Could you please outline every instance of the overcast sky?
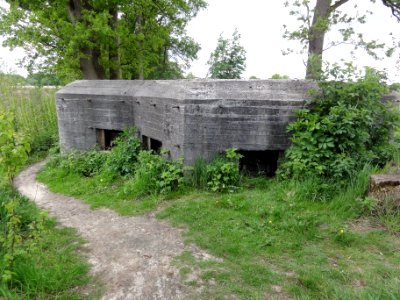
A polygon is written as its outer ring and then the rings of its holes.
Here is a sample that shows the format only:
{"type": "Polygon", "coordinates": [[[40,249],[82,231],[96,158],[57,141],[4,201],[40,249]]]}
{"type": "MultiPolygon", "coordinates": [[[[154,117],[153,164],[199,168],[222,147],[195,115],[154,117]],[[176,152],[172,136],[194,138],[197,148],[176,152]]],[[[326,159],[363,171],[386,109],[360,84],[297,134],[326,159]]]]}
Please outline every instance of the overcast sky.
{"type": "MultiPolygon", "coordinates": [[[[209,5],[207,9],[200,12],[196,18],[191,21],[188,27],[188,34],[201,44],[202,49],[199,53],[199,59],[192,63],[192,67],[188,71],[199,77],[205,77],[208,70],[206,63],[211,53],[216,46],[217,40],[221,32],[226,37],[230,37],[236,27],[242,36],[241,43],[247,52],[247,68],[243,75],[244,79],[253,75],[262,78],[270,78],[274,73],[285,74],[293,78],[303,78],[305,73],[304,57],[294,54],[283,56],[281,51],[289,47],[299,49],[298,44],[285,41],[282,37],[284,30],[282,25],[286,24],[294,28],[297,22],[288,13],[288,9],[283,6],[284,0],[208,0],[209,5]]],[[[388,32],[393,32],[393,36],[400,38],[400,24],[392,17],[389,9],[383,6],[380,0],[373,4],[369,1],[352,0],[342,8],[354,14],[353,2],[359,5],[360,11],[370,10],[375,13],[368,18],[368,23],[359,29],[368,37],[378,39],[383,42],[391,42],[388,32]]],[[[357,52],[356,59],[350,57],[349,53],[351,49],[349,46],[339,46],[324,52],[324,58],[329,61],[337,61],[342,58],[351,60],[361,67],[367,65],[388,70],[390,80],[400,82],[399,57],[399,52],[393,58],[376,61],[370,58],[361,51],[357,52]]],[[[1,68],[14,71],[26,76],[26,71],[17,68],[16,63],[23,55],[23,51],[17,49],[10,51],[4,48],[0,48],[1,68]]]]}

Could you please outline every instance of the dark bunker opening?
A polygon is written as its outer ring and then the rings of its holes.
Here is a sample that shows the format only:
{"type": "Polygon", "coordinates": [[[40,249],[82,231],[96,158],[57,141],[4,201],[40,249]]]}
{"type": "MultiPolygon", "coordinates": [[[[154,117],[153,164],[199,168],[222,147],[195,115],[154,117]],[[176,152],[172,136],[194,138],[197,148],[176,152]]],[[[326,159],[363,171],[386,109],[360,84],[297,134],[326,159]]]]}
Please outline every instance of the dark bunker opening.
{"type": "Polygon", "coordinates": [[[157,153],[159,154],[161,150],[162,146],[162,142],[156,139],[149,137],[145,135],[142,135],[142,148],[145,150],[152,150],[157,153]]]}
{"type": "Polygon", "coordinates": [[[260,151],[244,150],[240,150],[237,152],[243,156],[239,162],[240,171],[248,175],[257,176],[261,175],[270,177],[274,176],[278,167],[278,162],[281,155],[284,152],[280,150],[268,150],[260,151]]]}
{"type": "Polygon", "coordinates": [[[113,146],[113,141],[123,132],[119,130],[118,130],[96,129],[96,133],[97,143],[99,145],[102,150],[108,150],[112,148],[113,146]]]}

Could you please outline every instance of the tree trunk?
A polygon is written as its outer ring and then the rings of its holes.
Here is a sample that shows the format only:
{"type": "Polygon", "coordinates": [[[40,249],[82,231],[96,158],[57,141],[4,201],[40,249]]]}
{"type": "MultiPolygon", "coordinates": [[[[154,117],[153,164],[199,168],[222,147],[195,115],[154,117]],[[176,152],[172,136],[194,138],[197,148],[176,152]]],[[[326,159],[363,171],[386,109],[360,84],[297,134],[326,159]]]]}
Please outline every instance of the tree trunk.
{"type": "Polygon", "coordinates": [[[100,60],[100,51],[97,49],[90,49],[86,47],[81,47],[80,52],[85,55],[84,56],[80,58],[80,68],[83,74],[84,79],[91,80],[99,80],[106,79],[106,75],[103,66],[101,66],[99,62],[100,60]]]}
{"type": "Polygon", "coordinates": [[[306,75],[306,79],[312,79],[316,80],[320,79],[321,74],[322,70],[322,59],[324,48],[323,50],[325,35],[329,28],[329,18],[331,13],[341,6],[350,0],[336,0],[332,5],[332,0],[317,0],[316,7],[315,5],[313,18],[308,38],[309,43],[306,75]]]}
{"type": "MultiPolygon", "coordinates": [[[[92,80],[99,79],[105,79],[106,77],[104,67],[100,63],[100,50],[98,47],[92,48],[82,46],[79,50],[81,56],[80,59],[80,68],[82,72],[84,79],[92,80]]],[[[81,20],[82,14],[82,10],[85,9],[91,10],[92,8],[90,5],[88,0],[69,0],[67,8],[69,18],[72,24],[76,24],[77,22],[81,20]]]]}
{"type": "Polygon", "coordinates": [[[322,69],[322,58],[324,42],[325,35],[328,29],[327,21],[329,17],[330,13],[331,4],[331,0],[317,0],[317,2],[314,10],[314,14],[310,30],[309,37],[308,58],[307,62],[306,79],[319,79],[322,69]]]}
{"type": "MultiPolygon", "coordinates": [[[[120,65],[119,44],[119,40],[118,37],[113,37],[113,43],[110,47],[109,49],[110,71],[110,79],[113,80],[117,80],[122,78],[121,70],[120,65]]],[[[112,16],[110,20],[110,27],[115,31],[117,30],[118,18],[118,10],[116,5],[114,9],[110,10],[110,15],[112,16]]]]}

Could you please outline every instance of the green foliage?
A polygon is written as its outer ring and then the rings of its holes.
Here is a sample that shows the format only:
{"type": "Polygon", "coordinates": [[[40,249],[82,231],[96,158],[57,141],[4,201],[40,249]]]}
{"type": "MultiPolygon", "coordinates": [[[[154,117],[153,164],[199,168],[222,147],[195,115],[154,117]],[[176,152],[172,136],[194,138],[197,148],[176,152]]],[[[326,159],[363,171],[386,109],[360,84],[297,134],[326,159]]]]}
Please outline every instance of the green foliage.
{"type": "Polygon", "coordinates": [[[185,79],[192,80],[196,79],[196,76],[191,72],[190,72],[186,75],[185,79]]]}
{"type": "Polygon", "coordinates": [[[221,34],[218,40],[216,49],[211,53],[209,61],[207,63],[209,66],[209,73],[211,78],[222,79],[240,79],[242,73],[245,69],[246,65],[245,63],[246,59],[246,52],[240,44],[240,35],[236,29],[233,34],[231,39],[224,39],[221,34]]]}
{"type": "Polygon", "coordinates": [[[232,192],[237,189],[240,179],[239,165],[239,161],[242,156],[236,152],[236,149],[230,148],[226,150],[224,157],[217,157],[211,164],[207,166],[207,184],[210,189],[215,192],[222,192],[227,191],[232,192]]]}
{"type": "Polygon", "coordinates": [[[291,139],[292,145],[286,152],[285,161],[281,166],[278,172],[282,177],[303,177],[311,174],[338,179],[348,178],[352,176],[366,164],[383,166],[392,158],[397,145],[392,142],[393,132],[398,124],[399,118],[397,111],[387,103],[381,101],[382,96],[386,91],[386,87],[380,82],[380,78],[374,71],[369,70],[363,79],[353,82],[346,83],[342,82],[329,82],[321,83],[322,92],[316,95],[315,99],[308,104],[308,108],[297,111],[297,120],[290,124],[288,128],[292,135],[291,139]]]}
{"type": "Polygon", "coordinates": [[[185,29],[188,23],[198,12],[208,4],[202,0],[162,0],[155,2],[145,0],[131,1],[126,0],[118,1],[97,1],[83,0],[77,5],[74,1],[66,2],[62,0],[51,1],[45,5],[39,0],[29,0],[15,1],[7,0],[10,9],[0,8],[0,35],[6,37],[5,45],[12,47],[20,46],[26,50],[27,56],[24,62],[32,72],[45,70],[49,73],[55,72],[64,82],[84,76],[88,79],[101,79],[121,77],[125,79],[146,78],[173,78],[181,74],[183,68],[195,58],[200,46],[186,35],[185,29]]]}
{"type": "Polygon", "coordinates": [[[107,159],[105,167],[105,172],[112,176],[115,175],[120,175],[124,176],[129,175],[133,175],[135,170],[135,164],[138,158],[138,155],[141,148],[141,143],[136,134],[136,129],[132,128],[126,128],[113,142],[113,147],[107,159]]]}
{"type": "Polygon", "coordinates": [[[4,83],[4,82],[9,83],[13,83],[13,85],[19,86],[24,85],[26,84],[26,80],[23,76],[16,74],[12,74],[4,73],[0,71],[0,81],[4,83]]]}
{"type": "MultiPolygon", "coordinates": [[[[134,194],[138,196],[144,196],[150,194],[165,194],[177,190],[182,187],[184,183],[183,172],[183,166],[181,161],[170,161],[161,156],[156,154],[152,151],[141,151],[139,154],[134,177],[130,187],[134,194]]],[[[166,154],[164,151],[162,154],[166,154]]]]}
{"type": "Polygon", "coordinates": [[[41,212],[27,199],[14,192],[9,184],[4,183],[0,188],[0,298],[11,299],[82,299],[83,295],[78,292],[77,287],[82,288],[89,282],[88,272],[89,266],[77,251],[82,244],[81,240],[71,229],[57,229],[55,221],[49,219],[45,212],[41,212]]]}
{"type": "Polygon", "coordinates": [[[55,89],[35,88],[22,87],[10,77],[5,77],[0,79],[0,111],[4,111],[8,115],[14,115],[13,124],[14,128],[19,134],[24,136],[31,147],[31,153],[36,155],[45,153],[58,142],[58,132],[56,111],[55,102],[55,89]]]}
{"type": "Polygon", "coordinates": [[[28,75],[26,79],[26,83],[29,85],[40,87],[47,86],[61,86],[63,83],[61,79],[55,74],[42,72],[38,72],[36,73],[32,73],[28,75]]]}
{"type": "Polygon", "coordinates": [[[25,136],[15,131],[14,126],[14,119],[13,115],[4,113],[0,109],[0,173],[4,173],[8,178],[12,179],[19,167],[23,166],[26,162],[28,158],[28,154],[30,150],[30,146],[25,136]]]}
{"type": "Polygon", "coordinates": [[[57,155],[53,156],[49,162],[49,166],[60,168],[66,174],[74,173],[84,177],[91,177],[100,174],[104,168],[105,163],[108,157],[108,153],[99,151],[95,149],[84,152],[73,152],[66,155],[57,155]]]}
{"type": "Polygon", "coordinates": [[[34,220],[29,220],[30,218],[23,220],[23,215],[19,212],[20,202],[20,198],[14,198],[2,203],[2,214],[4,218],[2,224],[4,235],[0,239],[0,245],[2,261],[0,271],[0,282],[7,284],[13,281],[14,269],[14,261],[20,257],[26,256],[28,252],[31,252],[35,250],[36,246],[40,241],[41,232],[44,228],[44,214],[38,214],[34,220]]]}
{"type": "Polygon", "coordinates": [[[187,167],[188,171],[188,179],[189,183],[192,187],[199,188],[207,188],[207,182],[208,178],[207,171],[207,165],[208,165],[206,160],[202,158],[198,158],[194,163],[193,166],[187,167]]]}
{"type": "MultiPolygon", "coordinates": [[[[47,151],[57,138],[57,130],[54,97],[54,90],[22,88],[19,78],[14,76],[0,76],[0,215],[0,299],[81,299],[85,297],[80,291],[89,281],[88,272],[90,267],[77,252],[82,242],[75,233],[70,230],[55,229],[56,223],[46,217],[45,213],[41,212],[27,199],[22,197],[13,190],[8,177],[13,174],[26,163],[28,146],[28,141],[31,145],[31,155],[38,155],[43,151],[47,151]]],[[[29,156],[30,161],[36,158],[29,156]]],[[[90,298],[92,293],[89,289],[90,298]]]]}
{"type": "Polygon", "coordinates": [[[84,154],[79,155],[76,164],[76,169],[77,173],[82,175],[86,177],[90,177],[98,174],[102,171],[107,158],[108,158],[107,153],[98,151],[96,150],[92,150],[90,151],[89,151],[84,154]]]}
{"type": "Polygon", "coordinates": [[[400,92],[400,83],[394,83],[389,86],[390,91],[393,91],[400,92]]]}
{"type": "Polygon", "coordinates": [[[273,74],[271,78],[272,79],[277,79],[275,80],[284,79],[289,79],[289,76],[287,75],[273,74]]]}
{"type": "Polygon", "coordinates": [[[134,174],[138,155],[142,146],[136,135],[136,130],[133,128],[126,128],[113,142],[113,146],[111,151],[99,151],[98,149],[94,149],[83,152],[72,152],[66,155],[57,155],[53,156],[49,163],[49,166],[63,170],[67,174],[77,174],[84,177],[92,177],[101,174],[102,178],[111,180],[119,176],[133,176],[134,174]]]}

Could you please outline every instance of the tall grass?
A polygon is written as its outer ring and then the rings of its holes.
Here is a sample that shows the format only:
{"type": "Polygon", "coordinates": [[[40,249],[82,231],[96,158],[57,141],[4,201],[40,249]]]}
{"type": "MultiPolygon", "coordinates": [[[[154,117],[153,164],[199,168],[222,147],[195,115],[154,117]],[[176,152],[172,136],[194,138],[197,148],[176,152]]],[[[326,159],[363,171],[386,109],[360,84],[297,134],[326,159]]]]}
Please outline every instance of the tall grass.
{"type": "MultiPolygon", "coordinates": [[[[12,222],[5,207],[9,201],[18,201],[14,217],[21,219],[19,225],[12,227],[17,237],[22,239],[15,242],[13,254],[8,250],[10,246],[0,241],[0,299],[80,299],[84,298],[79,291],[92,281],[88,275],[89,265],[79,252],[84,242],[73,229],[57,228],[54,220],[48,218],[32,203],[12,190],[10,186],[0,186],[0,231],[4,238],[9,239],[5,236],[10,234],[10,226],[7,222],[12,222]],[[12,271],[12,279],[7,280],[3,277],[7,269],[12,271]],[[12,266],[7,266],[7,260],[6,255],[11,255],[13,260],[12,266]]],[[[86,292],[96,293],[95,289],[86,292]]]]}
{"type": "MultiPolygon", "coordinates": [[[[89,266],[82,255],[77,252],[84,242],[80,238],[73,230],[56,228],[56,224],[54,220],[42,216],[38,208],[33,204],[13,190],[5,175],[0,172],[0,299],[79,299],[96,297],[94,289],[88,288],[89,295],[83,295],[82,290],[87,289],[87,285],[93,281],[88,274],[89,266]]],[[[31,155],[33,160],[46,154],[47,150],[54,145],[58,138],[55,98],[56,89],[34,88],[20,86],[13,76],[0,74],[0,112],[13,116],[15,132],[27,137],[31,147],[31,155]]]]}
{"type": "Polygon", "coordinates": [[[192,187],[200,189],[202,188],[206,188],[208,179],[207,174],[207,165],[208,165],[206,160],[202,158],[198,158],[195,162],[190,170],[188,174],[188,182],[192,187]]]}
{"type": "Polygon", "coordinates": [[[56,89],[42,88],[36,88],[19,86],[9,78],[0,74],[0,109],[14,116],[15,124],[15,128],[18,132],[28,136],[31,146],[32,152],[43,152],[49,149],[58,139],[58,134],[55,101],[55,95],[56,89]]]}

